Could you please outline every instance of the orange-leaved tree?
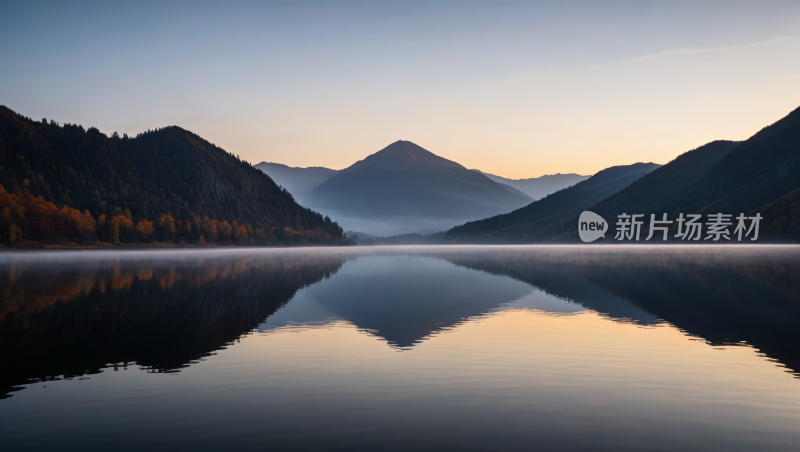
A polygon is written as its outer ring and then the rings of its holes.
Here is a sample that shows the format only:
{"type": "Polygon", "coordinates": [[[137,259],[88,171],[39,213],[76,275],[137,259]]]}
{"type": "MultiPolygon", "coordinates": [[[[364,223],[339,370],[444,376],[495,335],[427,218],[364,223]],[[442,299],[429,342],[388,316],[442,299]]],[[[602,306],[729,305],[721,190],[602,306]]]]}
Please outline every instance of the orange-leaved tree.
{"type": "Polygon", "coordinates": [[[152,221],[142,220],[137,223],[136,227],[137,239],[139,240],[148,241],[153,238],[154,232],[154,226],[152,221]]]}

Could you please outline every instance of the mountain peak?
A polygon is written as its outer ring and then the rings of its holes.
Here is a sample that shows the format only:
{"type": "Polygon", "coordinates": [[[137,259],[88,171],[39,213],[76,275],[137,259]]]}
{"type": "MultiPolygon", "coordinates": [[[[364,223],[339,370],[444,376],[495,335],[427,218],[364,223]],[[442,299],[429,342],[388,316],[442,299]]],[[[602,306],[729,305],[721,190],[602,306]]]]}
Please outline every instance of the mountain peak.
{"type": "Polygon", "coordinates": [[[457,163],[440,157],[412,142],[403,140],[399,140],[343,170],[343,172],[349,172],[366,170],[402,171],[412,169],[432,170],[451,169],[465,170],[465,168],[457,163]]]}
{"type": "Polygon", "coordinates": [[[513,210],[529,203],[532,199],[511,187],[500,185],[482,174],[471,171],[459,164],[436,155],[409,141],[399,140],[345,169],[303,196],[303,202],[343,221],[354,229],[385,235],[396,235],[416,230],[433,228],[443,230],[461,222],[482,218],[513,210]]]}

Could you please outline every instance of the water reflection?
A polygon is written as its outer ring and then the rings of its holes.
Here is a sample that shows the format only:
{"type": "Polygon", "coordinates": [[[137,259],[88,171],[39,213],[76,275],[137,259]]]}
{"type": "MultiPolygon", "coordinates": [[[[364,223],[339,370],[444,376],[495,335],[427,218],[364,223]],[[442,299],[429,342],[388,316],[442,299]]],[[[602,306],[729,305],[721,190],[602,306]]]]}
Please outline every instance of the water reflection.
{"type": "Polygon", "coordinates": [[[0,275],[4,295],[0,309],[0,397],[29,380],[49,380],[96,373],[110,363],[135,363],[156,372],[175,370],[218,350],[252,329],[292,297],[299,288],[328,277],[339,269],[345,259],[340,255],[323,256],[304,253],[279,253],[264,255],[258,252],[223,252],[89,253],[32,253],[6,256],[0,275]]]}
{"type": "Polygon", "coordinates": [[[588,308],[618,319],[631,319],[641,323],[650,323],[662,319],[691,334],[717,345],[752,345],[797,374],[800,368],[800,246],[766,247],[702,247],[698,249],[668,247],[636,249],[625,247],[573,247],[565,249],[541,247],[532,253],[526,250],[512,250],[453,253],[447,259],[460,265],[512,277],[539,287],[550,293],[575,300],[588,308]]]}
{"type": "Polygon", "coordinates": [[[526,283],[504,276],[499,276],[454,265],[438,257],[383,255],[379,256],[364,256],[346,263],[335,277],[303,289],[293,300],[260,326],[261,331],[283,326],[319,325],[332,320],[346,319],[361,329],[384,339],[391,345],[401,348],[409,348],[432,335],[489,312],[502,309],[521,308],[539,309],[564,313],[582,311],[582,307],[567,300],[547,296],[526,283]]]}
{"type": "Polygon", "coordinates": [[[666,322],[715,345],[749,344],[797,374],[800,339],[800,255],[794,247],[643,248],[585,247],[433,247],[423,248],[191,251],[104,253],[9,253],[0,257],[0,280],[3,296],[0,306],[0,394],[9,395],[27,381],[55,379],[96,373],[111,363],[135,363],[157,373],[177,370],[227,346],[255,329],[269,333],[276,329],[314,327],[344,320],[402,350],[412,350],[416,345],[467,322],[505,310],[529,309],[563,316],[589,309],[614,320],[648,326],[666,322]]]}

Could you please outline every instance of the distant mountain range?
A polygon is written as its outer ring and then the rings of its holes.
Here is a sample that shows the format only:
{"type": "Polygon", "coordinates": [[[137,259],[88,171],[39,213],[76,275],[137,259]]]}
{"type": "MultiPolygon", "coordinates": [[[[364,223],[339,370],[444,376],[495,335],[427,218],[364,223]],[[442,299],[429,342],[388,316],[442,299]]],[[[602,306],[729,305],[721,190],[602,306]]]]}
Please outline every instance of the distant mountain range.
{"type": "Polygon", "coordinates": [[[563,189],[513,212],[471,222],[452,228],[446,232],[446,240],[462,243],[469,242],[503,243],[508,242],[528,242],[538,240],[542,230],[557,223],[619,191],[660,166],[654,163],[638,163],[630,165],[610,167],[573,186],[563,189]]]}
{"type": "MultiPolygon", "coordinates": [[[[440,157],[409,141],[398,141],[339,172],[308,192],[299,192],[294,195],[302,204],[331,216],[349,228],[378,236],[396,235],[421,230],[443,230],[463,222],[513,210],[532,202],[531,198],[509,185],[498,183],[478,172],[469,170],[457,163],[440,157]]],[[[259,168],[276,174],[276,179],[300,190],[331,174],[319,170],[299,172],[294,169],[262,163],[259,168]]]]}
{"type": "MultiPolygon", "coordinates": [[[[800,107],[785,117],[742,142],[715,141],[683,154],[667,164],[623,187],[619,187],[589,201],[586,196],[580,197],[581,201],[570,204],[562,199],[567,194],[575,194],[603,172],[570,188],[554,194],[510,214],[464,224],[447,231],[445,240],[458,243],[499,243],[578,242],[577,219],[583,209],[595,212],[608,220],[611,233],[597,243],[612,243],[618,214],[645,214],[646,221],[641,233],[643,240],[649,233],[649,216],[667,214],[669,220],[675,220],[679,214],[701,214],[705,220],[707,214],[720,213],[736,216],[742,213],[749,217],[761,215],[759,242],[800,243],[800,107]]],[[[668,235],[670,241],[681,241],[675,238],[677,226],[675,221],[668,235]]]]}
{"type": "Polygon", "coordinates": [[[321,167],[309,167],[305,168],[291,167],[281,164],[275,163],[263,162],[254,166],[264,172],[278,184],[295,196],[303,194],[312,190],[337,174],[337,170],[321,167]]]}
{"type": "Polygon", "coordinates": [[[0,105],[0,210],[8,213],[0,217],[0,242],[56,243],[61,242],[150,242],[244,244],[350,243],[339,226],[328,218],[301,206],[265,174],[244,161],[188,131],[174,126],[143,133],[135,137],[102,134],[98,129],[69,124],[30,120],[0,105]]]}
{"type": "MultiPolygon", "coordinates": [[[[530,179],[512,180],[466,168],[407,141],[396,142],[341,171],[321,167],[299,168],[264,162],[255,167],[190,132],[174,126],[146,132],[134,137],[101,134],[98,129],[25,118],[2,106],[0,111],[0,243],[90,243],[148,242],[250,244],[352,243],[331,217],[375,243],[568,243],[577,241],[577,216],[586,209],[605,217],[613,230],[620,213],[665,214],[672,220],[680,213],[762,215],[760,242],[800,242],[800,108],[743,142],[715,141],[688,152],[663,166],[648,162],[608,168],[590,177],[573,174],[559,174],[530,179]]],[[[612,243],[613,233],[596,243],[612,243]]],[[[647,236],[647,223],[640,234],[647,236]]]]}
{"type": "MultiPolygon", "coordinates": [[[[310,191],[336,175],[339,171],[323,167],[290,167],[279,163],[263,162],[254,166],[267,174],[279,185],[285,188],[295,196],[300,196],[310,191]]],[[[543,175],[537,178],[515,179],[506,178],[474,169],[513,193],[521,193],[535,200],[554,192],[582,181],[590,177],[572,173],[564,174],[543,175]]]]}
{"type": "MultiPolygon", "coordinates": [[[[346,231],[346,235],[351,238],[357,238],[357,240],[391,239],[395,237],[381,237],[375,236],[371,234],[355,231],[346,231]]],[[[419,237],[423,239],[427,237],[438,236],[442,235],[445,231],[439,231],[431,229],[426,229],[413,232],[413,233],[405,234],[411,236],[411,235],[419,237]]]]}
{"type": "Polygon", "coordinates": [[[330,215],[350,228],[371,231],[358,233],[361,238],[403,234],[418,232],[423,236],[471,219],[477,219],[509,211],[527,204],[538,198],[572,185],[589,177],[575,174],[559,174],[519,180],[509,179],[475,170],[468,170],[459,164],[442,158],[410,142],[399,141],[341,171],[320,167],[297,168],[275,163],[263,162],[256,166],[293,194],[300,203],[330,215]]]}
{"type": "Polygon", "coordinates": [[[510,179],[498,176],[477,170],[473,170],[480,172],[496,182],[510,186],[522,192],[533,199],[537,200],[557,191],[570,186],[587,179],[592,176],[584,176],[572,173],[566,174],[543,175],[537,178],[517,179],[510,179]]]}

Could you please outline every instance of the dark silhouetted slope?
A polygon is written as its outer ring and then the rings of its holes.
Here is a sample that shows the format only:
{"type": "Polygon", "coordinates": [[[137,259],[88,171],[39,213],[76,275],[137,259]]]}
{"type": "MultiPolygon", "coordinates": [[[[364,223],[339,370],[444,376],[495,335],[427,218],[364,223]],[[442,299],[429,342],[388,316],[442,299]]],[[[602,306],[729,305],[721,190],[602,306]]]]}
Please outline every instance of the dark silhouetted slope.
{"type": "Polygon", "coordinates": [[[677,198],[708,173],[710,169],[740,143],[732,141],[714,141],[691,151],[686,152],[667,164],[653,171],[622,190],[597,204],[592,211],[604,216],[624,212],[650,212],[654,206],[665,205],[676,202],[677,198]]]}
{"type": "Polygon", "coordinates": [[[763,241],[772,242],[785,242],[800,243],[800,189],[796,189],[791,192],[764,206],[749,211],[747,216],[753,216],[757,213],[760,213],[764,219],[764,224],[761,230],[761,235],[763,241]]]}
{"type": "Polygon", "coordinates": [[[800,107],[774,124],[763,129],[730,152],[695,185],[669,206],[670,211],[694,211],[702,213],[725,212],[745,212],[765,206],[800,187],[800,107]]]}
{"type": "MultiPolygon", "coordinates": [[[[707,174],[710,169],[740,143],[732,141],[715,141],[685,153],[672,161],[637,180],[625,188],[587,209],[604,217],[611,223],[621,213],[652,213],[665,208],[671,203],[675,203],[677,199],[707,174]]],[[[544,237],[568,240],[577,238],[577,220],[580,212],[576,211],[558,224],[541,231],[544,237]]]]}
{"type": "Polygon", "coordinates": [[[559,191],[516,211],[506,214],[468,223],[450,229],[446,234],[446,240],[463,243],[483,242],[492,243],[526,243],[542,240],[541,232],[544,228],[553,225],[628,186],[636,180],[660,166],[654,163],[637,163],[632,165],[611,167],[599,172],[590,178],[571,187],[559,191]]]}
{"type": "Polygon", "coordinates": [[[679,212],[694,212],[703,214],[718,213],[747,213],[751,216],[760,213],[764,218],[761,229],[763,240],[781,242],[800,242],[800,208],[797,201],[797,191],[800,187],[800,107],[785,117],[762,130],[731,151],[700,180],[662,210],[675,214],[679,212]]]}
{"type": "MultiPolygon", "coordinates": [[[[618,214],[625,211],[648,214],[654,213],[658,214],[667,213],[670,219],[677,218],[678,214],[697,213],[702,214],[723,213],[735,215],[743,213],[753,216],[757,213],[763,217],[760,227],[759,242],[800,242],[800,211],[797,194],[800,189],[800,109],[796,109],[782,119],[760,131],[725,154],[713,166],[698,162],[692,176],[696,176],[700,169],[708,168],[706,172],[693,183],[686,183],[679,178],[690,174],[688,166],[679,167],[681,159],[699,151],[703,148],[684,155],[638,182],[651,188],[648,194],[635,202],[629,199],[617,204],[613,198],[597,206],[598,213],[602,212],[610,222],[614,222],[618,214]],[[657,178],[661,170],[676,166],[670,177],[657,178]]],[[[627,194],[623,191],[616,198],[627,194]]],[[[576,225],[570,228],[577,232],[576,225]]]]}

